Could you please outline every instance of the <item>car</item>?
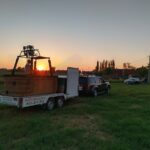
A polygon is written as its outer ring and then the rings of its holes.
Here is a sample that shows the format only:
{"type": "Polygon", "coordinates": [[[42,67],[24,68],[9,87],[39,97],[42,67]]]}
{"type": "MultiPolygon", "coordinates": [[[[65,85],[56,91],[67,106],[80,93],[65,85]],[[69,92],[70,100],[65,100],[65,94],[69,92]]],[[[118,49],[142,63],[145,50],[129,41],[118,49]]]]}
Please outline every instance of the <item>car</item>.
{"type": "Polygon", "coordinates": [[[136,77],[137,78],[133,77],[129,77],[131,78],[124,80],[124,83],[127,84],[137,84],[141,83],[141,80],[140,79],[136,77]]]}
{"type": "Polygon", "coordinates": [[[85,96],[85,94],[88,95],[98,96],[99,94],[106,93],[108,94],[110,89],[111,89],[111,87],[110,83],[105,81],[102,77],[93,75],[90,75],[86,76],[80,76],[79,81],[79,94],[82,95],[84,94],[85,96]]]}

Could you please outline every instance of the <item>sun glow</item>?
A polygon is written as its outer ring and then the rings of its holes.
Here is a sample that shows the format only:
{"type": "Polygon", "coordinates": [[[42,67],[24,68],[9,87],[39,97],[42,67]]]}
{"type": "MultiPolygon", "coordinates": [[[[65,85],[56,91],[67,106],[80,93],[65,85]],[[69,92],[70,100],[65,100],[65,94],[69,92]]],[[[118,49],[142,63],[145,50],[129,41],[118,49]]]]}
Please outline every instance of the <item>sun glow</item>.
{"type": "Polygon", "coordinates": [[[43,65],[39,65],[38,67],[37,65],[37,70],[41,71],[45,70],[45,67],[43,65]]]}

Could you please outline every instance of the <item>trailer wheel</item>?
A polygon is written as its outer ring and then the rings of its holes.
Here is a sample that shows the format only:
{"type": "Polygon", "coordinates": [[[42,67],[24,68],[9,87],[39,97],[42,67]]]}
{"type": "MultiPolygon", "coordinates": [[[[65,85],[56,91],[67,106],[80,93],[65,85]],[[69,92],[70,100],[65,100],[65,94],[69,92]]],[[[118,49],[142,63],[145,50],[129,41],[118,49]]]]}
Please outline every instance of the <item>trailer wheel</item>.
{"type": "Polygon", "coordinates": [[[57,101],[57,105],[59,108],[63,107],[64,103],[64,97],[58,97],[57,101]]]}
{"type": "Polygon", "coordinates": [[[55,106],[55,102],[53,98],[49,98],[46,105],[47,110],[51,111],[52,110],[53,110],[55,106]]]}

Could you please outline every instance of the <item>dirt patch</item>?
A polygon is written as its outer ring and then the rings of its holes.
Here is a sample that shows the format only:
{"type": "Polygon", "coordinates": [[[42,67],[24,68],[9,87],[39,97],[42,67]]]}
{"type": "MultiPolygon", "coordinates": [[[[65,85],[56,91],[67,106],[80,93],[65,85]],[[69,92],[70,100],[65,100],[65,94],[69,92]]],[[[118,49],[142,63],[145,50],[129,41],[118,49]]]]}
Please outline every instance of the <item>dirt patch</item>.
{"type": "MultiPolygon", "coordinates": [[[[86,131],[84,136],[86,137],[84,138],[91,136],[89,137],[94,137],[101,140],[107,140],[111,138],[111,136],[107,133],[103,131],[100,130],[101,127],[102,129],[102,123],[98,125],[97,120],[96,122],[97,118],[95,116],[91,115],[88,115],[84,116],[72,116],[72,118],[71,118],[68,116],[65,117],[65,120],[63,116],[63,121],[62,118],[56,118],[53,120],[55,124],[59,125],[60,121],[61,120],[62,120],[61,123],[63,123],[64,128],[77,128],[82,129],[86,131]]],[[[98,118],[98,120],[103,120],[99,118],[98,118]]]]}
{"type": "Polygon", "coordinates": [[[85,129],[90,127],[94,125],[94,123],[91,123],[94,121],[94,117],[89,115],[87,116],[75,116],[69,119],[66,123],[67,123],[67,127],[72,127],[85,128],[85,129]]]}
{"type": "Polygon", "coordinates": [[[128,108],[133,109],[139,109],[143,108],[139,105],[135,104],[133,105],[132,105],[128,108]]]}

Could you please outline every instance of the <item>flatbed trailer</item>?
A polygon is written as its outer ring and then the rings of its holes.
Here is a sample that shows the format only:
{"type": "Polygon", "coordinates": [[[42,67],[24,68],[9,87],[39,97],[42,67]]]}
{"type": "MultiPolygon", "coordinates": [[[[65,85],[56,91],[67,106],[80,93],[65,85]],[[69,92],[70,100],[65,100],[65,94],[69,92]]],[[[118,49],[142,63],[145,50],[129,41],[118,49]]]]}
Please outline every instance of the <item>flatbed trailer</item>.
{"type": "Polygon", "coordinates": [[[66,92],[64,93],[58,93],[48,94],[44,94],[29,96],[20,96],[18,97],[14,96],[0,95],[0,104],[4,104],[12,106],[15,106],[19,108],[24,108],[32,106],[40,105],[43,106],[49,110],[51,110],[56,106],[61,107],[64,105],[64,101],[65,101],[71,98],[76,97],[78,96],[79,78],[79,70],[76,68],[69,68],[67,69],[66,84],[66,92]]]}
{"type": "MultiPolygon", "coordinates": [[[[42,105],[40,106],[45,105],[47,107],[48,107],[47,105],[53,105],[57,104],[58,107],[62,107],[64,102],[65,101],[70,98],[73,98],[63,93],[57,93],[55,94],[47,94],[35,96],[31,96],[17,97],[10,96],[0,95],[0,104],[10,105],[11,106],[15,106],[19,108],[24,108],[37,105],[42,105]]],[[[54,108],[46,108],[48,109],[52,109],[54,108]]],[[[50,106],[52,107],[54,106],[50,106]]]]}

